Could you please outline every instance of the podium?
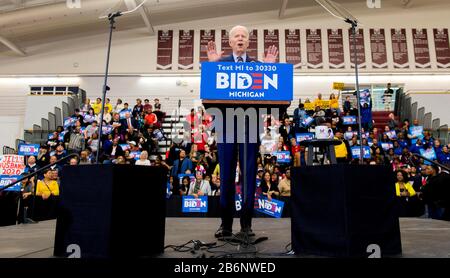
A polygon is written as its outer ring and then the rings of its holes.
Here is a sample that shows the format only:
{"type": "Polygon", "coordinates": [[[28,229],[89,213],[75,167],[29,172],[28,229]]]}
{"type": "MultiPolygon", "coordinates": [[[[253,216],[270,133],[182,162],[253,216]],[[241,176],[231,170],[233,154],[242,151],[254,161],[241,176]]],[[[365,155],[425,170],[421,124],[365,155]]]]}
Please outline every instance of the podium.
{"type": "Polygon", "coordinates": [[[67,257],[72,255],[73,250],[78,250],[81,258],[108,258],[129,257],[133,258],[154,256],[164,251],[165,220],[166,206],[166,188],[167,172],[163,168],[155,167],[128,165],[91,165],[65,166],[62,172],[60,190],[60,207],[58,213],[55,240],[54,256],[67,257]]]}
{"type": "Polygon", "coordinates": [[[369,165],[349,165],[340,164],[332,165],[295,167],[292,172],[291,219],[292,247],[295,252],[326,256],[347,257],[369,257],[372,246],[378,246],[381,256],[400,254],[402,250],[400,235],[397,203],[395,199],[395,182],[393,173],[389,167],[369,165]]]}

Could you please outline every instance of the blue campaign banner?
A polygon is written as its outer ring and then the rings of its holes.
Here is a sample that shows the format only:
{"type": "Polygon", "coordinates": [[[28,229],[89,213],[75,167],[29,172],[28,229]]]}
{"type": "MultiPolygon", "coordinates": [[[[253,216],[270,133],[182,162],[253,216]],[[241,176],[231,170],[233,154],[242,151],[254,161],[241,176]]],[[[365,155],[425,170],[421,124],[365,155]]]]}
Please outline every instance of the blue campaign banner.
{"type": "Polygon", "coordinates": [[[303,120],[301,124],[305,127],[307,127],[315,120],[311,117],[308,117],[304,120],[303,120]]]}
{"type": "Polygon", "coordinates": [[[296,140],[297,142],[301,142],[307,140],[313,140],[315,135],[313,134],[315,133],[296,133],[296,140]]]}
{"type": "Polygon", "coordinates": [[[369,89],[365,89],[360,91],[360,104],[363,106],[365,103],[370,104],[370,99],[371,97],[369,89]]]}
{"type": "MultiPolygon", "coordinates": [[[[9,176],[5,175],[1,175],[0,178],[0,189],[1,189],[7,186],[21,178],[23,176],[17,175],[9,176]]],[[[7,189],[5,189],[5,191],[9,191],[20,192],[21,190],[21,183],[19,183],[7,189]]]]}
{"type": "Polygon", "coordinates": [[[39,153],[40,145],[38,144],[19,144],[18,149],[18,155],[29,156],[37,156],[39,153]]]}
{"type": "Polygon", "coordinates": [[[279,100],[291,101],[293,98],[293,65],[280,63],[244,63],[222,62],[203,62],[201,66],[201,77],[200,98],[205,100],[209,99],[214,100],[254,100],[270,101],[279,100]]]}
{"type": "Polygon", "coordinates": [[[66,131],[61,131],[63,132],[59,133],[58,138],[59,141],[64,141],[64,137],[66,133],[66,131]]]}
{"type": "Polygon", "coordinates": [[[343,119],[343,125],[353,125],[357,123],[356,116],[344,116],[343,119]]]}
{"type": "MultiPolygon", "coordinates": [[[[357,159],[359,159],[360,153],[360,147],[358,146],[354,146],[356,147],[351,147],[352,157],[352,158],[357,159]]],[[[366,146],[364,146],[363,149],[364,153],[363,158],[365,159],[369,159],[371,158],[370,147],[366,146]]]]}
{"type": "Polygon", "coordinates": [[[123,110],[119,112],[119,115],[120,119],[125,119],[126,117],[126,113],[130,113],[131,115],[132,111],[133,110],[127,109],[129,110],[123,110]]]}
{"type": "Polygon", "coordinates": [[[284,205],[284,202],[274,199],[273,198],[270,202],[267,198],[263,197],[264,198],[257,198],[257,202],[258,206],[257,206],[256,210],[260,212],[276,218],[281,218],[284,205]]]}
{"type": "Polygon", "coordinates": [[[77,120],[77,118],[75,117],[69,117],[64,119],[64,124],[63,122],[64,129],[66,129],[70,127],[75,125],[75,123],[77,120]]]}
{"type": "Polygon", "coordinates": [[[95,119],[95,115],[86,114],[84,117],[84,122],[87,123],[92,123],[95,119]]]}
{"type": "Polygon", "coordinates": [[[199,196],[197,199],[193,196],[183,196],[182,201],[182,212],[185,213],[190,213],[197,212],[204,213],[208,212],[208,197],[206,196],[199,196]]]}
{"type": "MultiPolygon", "coordinates": [[[[431,160],[436,160],[437,158],[437,156],[435,150],[432,148],[430,148],[426,150],[422,149],[420,149],[420,154],[426,158],[430,159],[431,160]]],[[[432,163],[425,160],[424,159],[424,163],[427,165],[431,165],[432,163]]]]}
{"type": "Polygon", "coordinates": [[[131,149],[130,148],[129,144],[119,144],[119,145],[122,149],[124,151],[131,149]]]}
{"type": "Polygon", "coordinates": [[[242,198],[241,194],[235,194],[235,207],[236,211],[241,211],[242,207],[242,198]]]}
{"type": "Polygon", "coordinates": [[[134,160],[138,160],[140,159],[141,151],[132,151],[134,152],[130,152],[130,157],[134,159],[134,160]]]}
{"type": "Polygon", "coordinates": [[[103,126],[102,129],[102,133],[105,135],[107,135],[111,133],[113,129],[114,128],[110,125],[106,125],[108,126],[103,126]]]}
{"type": "Polygon", "coordinates": [[[409,133],[413,136],[418,137],[416,138],[422,139],[423,137],[423,126],[413,126],[409,128],[409,133]]]}
{"type": "Polygon", "coordinates": [[[390,140],[394,140],[398,138],[397,137],[396,131],[392,130],[393,131],[384,132],[384,134],[386,134],[390,140]]]}
{"type": "Polygon", "coordinates": [[[384,151],[388,151],[389,149],[393,148],[393,143],[389,142],[383,142],[382,141],[381,146],[384,151]]]}
{"type": "Polygon", "coordinates": [[[272,153],[273,156],[276,156],[277,160],[276,159],[277,163],[289,163],[291,162],[290,153],[289,151],[277,151],[272,153]]]}

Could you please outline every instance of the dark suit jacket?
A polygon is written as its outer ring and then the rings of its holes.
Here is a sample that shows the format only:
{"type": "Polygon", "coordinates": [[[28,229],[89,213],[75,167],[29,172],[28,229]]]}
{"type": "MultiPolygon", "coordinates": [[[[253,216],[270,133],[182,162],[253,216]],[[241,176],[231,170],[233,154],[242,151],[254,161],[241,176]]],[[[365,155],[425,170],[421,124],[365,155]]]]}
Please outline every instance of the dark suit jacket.
{"type": "MultiPolygon", "coordinates": [[[[127,119],[124,119],[120,120],[121,125],[120,128],[120,133],[126,133],[126,131],[128,128],[128,126],[127,119]]],[[[133,128],[138,129],[138,124],[137,120],[133,119],[135,118],[129,118],[131,119],[131,123],[133,127],[133,128]]]]}
{"type": "MultiPolygon", "coordinates": [[[[221,58],[220,61],[225,62],[235,62],[233,55],[231,53],[231,55],[224,57],[221,58]]],[[[246,61],[244,62],[258,62],[258,61],[250,57],[249,56],[247,52],[246,61]]]]}
{"type": "Polygon", "coordinates": [[[287,130],[285,126],[286,125],[283,125],[279,127],[279,132],[280,134],[283,138],[285,142],[285,143],[289,144],[289,142],[290,138],[294,137],[295,139],[295,133],[294,128],[291,124],[289,132],[287,130]]]}
{"type": "MultiPolygon", "coordinates": [[[[124,152],[121,146],[119,145],[118,144],[116,149],[115,156],[113,157],[117,158],[119,156],[123,156],[124,154],[124,152]]],[[[113,149],[113,145],[109,146],[105,151],[105,152],[108,156],[112,156],[111,155],[113,149]]]]}

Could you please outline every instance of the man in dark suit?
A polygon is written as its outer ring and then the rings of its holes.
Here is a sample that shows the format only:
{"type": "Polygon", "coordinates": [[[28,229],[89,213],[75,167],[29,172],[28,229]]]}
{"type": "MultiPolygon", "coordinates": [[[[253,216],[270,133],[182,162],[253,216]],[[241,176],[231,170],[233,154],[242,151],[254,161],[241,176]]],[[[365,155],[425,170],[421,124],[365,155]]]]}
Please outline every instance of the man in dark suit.
{"type": "Polygon", "coordinates": [[[123,134],[128,133],[133,134],[138,128],[138,124],[136,120],[132,117],[130,112],[127,112],[126,115],[125,119],[123,119],[119,122],[121,123],[120,129],[121,128],[120,133],[123,134]]]}
{"type": "MultiPolygon", "coordinates": [[[[243,129],[244,123],[238,122],[233,131],[224,129],[220,136],[223,140],[218,145],[218,150],[220,169],[221,191],[220,202],[222,223],[215,236],[219,238],[232,235],[232,226],[235,209],[235,182],[238,154],[242,173],[246,173],[243,178],[247,180],[247,188],[242,197],[242,204],[240,224],[241,226],[241,234],[248,236],[254,236],[251,226],[253,211],[256,182],[256,161],[258,150],[258,143],[237,143],[236,137],[237,129],[243,129]],[[234,131],[234,139],[231,143],[226,140],[226,133],[234,131]],[[244,156],[245,148],[248,155],[244,156]]],[[[227,57],[222,57],[224,52],[217,52],[215,42],[209,41],[207,48],[208,60],[211,62],[223,61],[224,62],[258,62],[247,54],[247,49],[249,45],[249,33],[246,27],[242,26],[234,26],[229,33],[229,45],[231,46],[233,53],[227,57]]],[[[275,63],[278,55],[278,49],[274,46],[269,46],[264,62],[269,63],[275,63]]],[[[249,119],[249,124],[246,124],[247,128],[251,125],[258,125],[257,119],[249,119]]],[[[225,107],[221,107],[224,121],[223,126],[226,127],[225,107]]],[[[250,142],[248,135],[244,142],[250,142]]],[[[247,130],[246,134],[250,134],[247,130]]],[[[215,133],[220,135],[220,132],[215,133]]]]}
{"type": "Polygon", "coordinates": [[[290,145],[290,140],[291,138],[295,138],[295,132],[293,127],[290,122],[290,118],[286,117],[282,126],[280,126],[279,131],[280,134],[283,138],[284,144],[289,145],[290,145]]]}

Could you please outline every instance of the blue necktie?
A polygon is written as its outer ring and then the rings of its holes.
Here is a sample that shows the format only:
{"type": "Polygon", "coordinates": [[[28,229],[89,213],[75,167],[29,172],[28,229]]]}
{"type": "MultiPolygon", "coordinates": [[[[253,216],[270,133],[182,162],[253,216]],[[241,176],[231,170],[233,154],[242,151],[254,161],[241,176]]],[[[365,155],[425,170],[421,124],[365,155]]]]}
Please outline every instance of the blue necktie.
{"type": "Polygon", "coordinates": [[[240,56],[237,57],[237,62],[243,62],[243,58],[240,56]]]}

